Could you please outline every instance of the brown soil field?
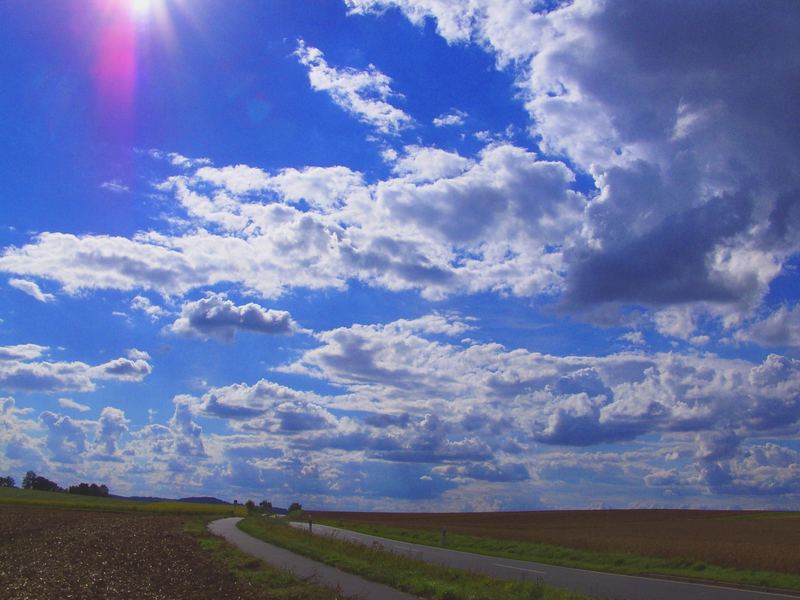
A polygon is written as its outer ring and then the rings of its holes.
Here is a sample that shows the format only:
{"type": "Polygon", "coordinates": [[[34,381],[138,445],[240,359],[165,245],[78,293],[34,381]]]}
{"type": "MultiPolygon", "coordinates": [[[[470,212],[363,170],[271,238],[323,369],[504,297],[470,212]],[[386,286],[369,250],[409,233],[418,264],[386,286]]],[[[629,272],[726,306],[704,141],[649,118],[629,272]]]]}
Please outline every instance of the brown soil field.
{"type": "Polygon", "coordinates": [[[186,517],[34,508],[14,506],[0,506],[0,597],[7,600],[93,599],[209,599],[253,600],[264,597],[238,580],[203,551],[192,536],[182,531],[186,517]]]}
{"type": "Polygon", "coordinates": [[[555,545],[578,549],[605,552],[621,552],[644,556],[684,559],[740,569],[764,570],[800,574],[800,514],[686,510],[599,510],[595,511],[551,511],[484,513],[380,513],[312,512],[316,520],[332,520],[409,529],[445,530],[449,533],[458,533],[497,539],[516,540],[555,545]]]}

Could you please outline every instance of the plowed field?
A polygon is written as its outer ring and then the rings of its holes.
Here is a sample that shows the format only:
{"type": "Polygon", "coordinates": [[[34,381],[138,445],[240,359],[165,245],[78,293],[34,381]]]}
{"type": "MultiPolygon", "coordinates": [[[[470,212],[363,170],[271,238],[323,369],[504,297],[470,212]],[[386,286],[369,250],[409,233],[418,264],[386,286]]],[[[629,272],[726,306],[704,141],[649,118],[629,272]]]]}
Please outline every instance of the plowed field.
{"type": "Polygon", "coordinates": [[[4,600],[95,599],[140,599],[253,600],[264,597],[237,580],[223,565],[214,562],[199,546],[196,540],[182,530],[186,517],[0,506],[0,595],[4,600]]]}
{"type": "Polygon", "coordinates": [[[422,529],[464,534],[496,539],[516,540],[604,552],[622,552],[642,556],[684,559],[740,569],[762,570],[800,574],[800,513],[773,513],[679,510],[606,510],[602,511],[559,511],[441,514],[313,512],[315,520],[339,521],[404,529],[422,529]]]}

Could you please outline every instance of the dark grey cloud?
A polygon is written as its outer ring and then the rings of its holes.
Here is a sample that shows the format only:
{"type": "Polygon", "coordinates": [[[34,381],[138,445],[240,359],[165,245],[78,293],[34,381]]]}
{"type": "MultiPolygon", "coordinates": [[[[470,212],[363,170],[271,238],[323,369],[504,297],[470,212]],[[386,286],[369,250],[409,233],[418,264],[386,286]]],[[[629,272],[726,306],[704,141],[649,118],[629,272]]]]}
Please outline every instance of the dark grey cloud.
{"type": "Polygon", "coordinates": [[[294,333],[299,329],[288,312],[264,308],[254,303],[238,306],[221,294],[211,294],[205,298],[184,304],[179,318],[167,328],[169,332],[186,337],[192,337],[202,339],[214,338],[224,341],[231,341],[237,332],[248,332],[273,335],[294,333]]]}
{"type": "Polygon", "coordinates": [[[525,465],[518,463],[497,464],[493,463],[476,462],[466,465],[452,466],[436,469],[436,472],[448,478],[467,478],[484,481],[495,482],[509,482],[524,481],[530,479],[530,475],[525,465]]]}
{"type": "Polygon", "coordinates": [[[393,414],[377,413],[369,414],[364,417],[363,420],[367,425],[378,428],[383,428],[395,426],[403,428],[407,427],[410,421],[410,416],[407,412],[397,415],[393,414]]]}
{"type": "MultiPolygon", "coordinates": [[[[710,201],[705,205],[665,217],[662,222],[638,237],[606,238],[601,250],[574,250],[567,255],[571,265],[566,292],[562,299],[563,306],[574,309],[610,302],[635,303],[656,306],[704,301],[724,303],[734,303],[758,293],[758,282],[755,276],[739,279],[720,277],[710,261],[710,253],[720,244],[731,241],[749,225],[751,206],[743,199],[721,197],[710,201]]],[[[625,227],[626,220],[619,215],[614,215],[615,227],[625,227]]]]}

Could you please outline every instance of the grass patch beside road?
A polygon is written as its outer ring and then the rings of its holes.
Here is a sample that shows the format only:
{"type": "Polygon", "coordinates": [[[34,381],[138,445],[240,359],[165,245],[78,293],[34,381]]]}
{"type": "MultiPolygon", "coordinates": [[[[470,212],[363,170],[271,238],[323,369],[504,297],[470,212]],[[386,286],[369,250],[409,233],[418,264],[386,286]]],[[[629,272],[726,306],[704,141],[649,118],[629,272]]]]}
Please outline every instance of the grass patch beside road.
{"type": "MultiPolygon", "coordinates": [[[[466,552],[599,571],[631,575],[657,575],[749,586],[800,591],[800,576],[775,572],[737,569],[712,565],[703,562],[681,558],[664,558],[641,556],[618,552],[601,552],[576,549],[560,546],[513,540],[504,540],[447,532],[445,548],[466,552]]],[[[429,530],[391,527],[380,525],[369,525],[337,520],[323,519],[319,523],[395,540],[442,548],[441,533],[429,530]]]]}
{"type": "Polygon", "coordinates": [[[238,527],[252,536],[337,568],[424,598],[434,600],[580,600],[584,596],[556,589],[539,583],[501,581],[482,575],[425,563],[400,555],[324,536],[313,536],[305,532],[291,527],[283,520],[249,517],[239,522],[238,527]]]}

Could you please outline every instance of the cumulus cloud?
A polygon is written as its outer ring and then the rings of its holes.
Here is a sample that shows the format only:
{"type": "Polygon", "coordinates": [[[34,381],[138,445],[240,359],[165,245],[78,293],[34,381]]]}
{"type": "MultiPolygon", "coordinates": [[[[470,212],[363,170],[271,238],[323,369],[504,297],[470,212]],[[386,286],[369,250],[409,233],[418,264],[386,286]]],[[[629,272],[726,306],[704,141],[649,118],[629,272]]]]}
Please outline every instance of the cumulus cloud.
{"type": "Polygon", "coordinates": [[[764,318],[751,324],[747,328],[736,333],[737,340],[754,342],[764,346],[783,346],[796,347],[800,346],[800,304],[790,308],[784,304],[764,318]]]}
{"type": "Polygon", "coordinates": [[[181,316],[172,324],[166,330],[179,336],[207,339],[211,337],[224,341],[231,341],[238,331],[273,335],[294,333],[299,329],[287,311],[268,309],[254,303],[238,306],[221,294],[210,294],[205,298],[184,304],[181,311],[181,316]]]}
{"type": "Polygon", "coordinates": [[[638,304],[658,309],[682,304],[695,313],[721,317],[727,326],[747,316],[756,307],[788,257],[798,251],[796,198],[800,182],[792,151],[800,142],[798,129],[787,120],[797,80],[799,14],[788,2],[762,7],[742,2],[628,2],[600,3],[584,0],[544,7],[524,1],[432,2],[425,0],[345,0],[352,14],[378,13],[395,6],[417,25],[432,18],[439,34],[451,43],[476,43],[494,55],[500,68],[510,68],[524,94],[533,134],[541,137],[542,149],[552,154],[568,156],[578,168],[592,175],[600,195],[587,207],[581,232],[566,249],[564,307],[590,315],[592,306],[638,304]],[[792,56],[790,63],[774,69],[774,56],[792,56]],[[751,98],[770,99],[754,106],[751,98]],[[706,25],[713,20],[717,24],[712,33],[706,25]]]}
{"type": "Polygon", "coordinates": [[[142,381],[153,369],[146,360],[136,359],[120,358],[95,366],[79,361],[45,361],[37,360],[46,348],[33,344],[0,347],[0,386],[9,389],[46,392],[71,391],[87,392],[95,389],[97,380],[142,381]]]}
{"type": "Polygon", "coordinates": [[[412,118],[406,113],[389,103],[387,99],[399,95],[391,89],[391,79],[371,64],[365,71],[349,68],[342,69],[328,65],[321,50],[306,45],[303,40],[299,40],[295,54],[300,62],[309,69],[309,82],[314,90],[327,92],[337,105],[384,133],[395,133],[413,123],[412,118]]]}
{"type": "Polygon", "coordinates": [[[315,394],[303,393],[267,380],[261,380],[254,385],[238,384],[217,388],[213,388],[207,392],[199,399],[185,397],[188,404],[194,411],[211,416],[230,419],[248,419],[265,415],[275,409],[278,405],[299,401],[314,402],[315,394]]]}
{"type": "Polygon", "coordinates": [[[21,345],[5,346],[0,346],[0,360],[32,360],[38,358],[49,349],[49,347],[35,344],[19,344],[21,345]]]}
{"type": "Polygon", "coordinates": [[[152,358],[148,352],[134,348],[126,350],[126,354],[129,359],[134,360],[149,360],[152,358]]]}
{"type": "Polygon", "coordinates": [[[641,331],[632,331],[627,333],[620,336],[620,339],[634,345],[645,345],[646,342],[643,335],[641,331]]]}
{"type": "Polygon", "coordinates": [[[130,306],[132,310],[140,311],[149,317],[152,321],[156,321],[161,318],[169,315],[170,312],[161,307],[152,303],[146,296],[136,295],[131,301],[130,306]]]}
{"type": "Polygon", "coordinates": [[[9,285],[31,296],[37,300],[44,303],[49,302],[55,299],[54,294],[43,293],[37,284],[31,281],[21,279],[11,278],[9,281],[9,285]]]}
{"type": "MultiPolygon", "coordinates": [[[[57,280],[68,294],[92,289],[149,290],[165,296],[183,295],[191,290],[233,283],[264,297],[276,297],[291,287],[343,289],[352,280],[392,290],[420,290],[426,298],[440,298],[456,292],[500,291],[523,295],[551,293],[559,288],[563,270],[562,249],[580,225],[585,204],[583,196],[569,189],[574,174],[560,162],[539,160],[535,154],[510,144],[489,145],[474,160],[435,148],[410,146],[395,160],[396,175],[367,186],[360,174],[340,167],[285,170],[273,175],[257,170],[259,184],[220,168],[203,167],[193,176],[176,176],[165,185],[194,226],[181,233],[141,232],[132,238],[44,233],[25,246],[6,248],[0,259],[0,269],[57,280]],[[246,196],[258,185],[257,198],[246,196]]],[[[156,320],[165,313],[139,294],[131,305],[156,320]]]]}
{"type": "MultiPolygon", "coordinates": [[[[476,427],[491,439],[494,427],[507,438],[524,444],[534,441],[550,444],[577,446],[635,439],[646,434],[693,431],[711,434],[697,439],[698,448],[715,437],[736,430],[734,448],[743,438],[779,431],[800,419],[797,393],[800,388],[800,361],[773,354],[760,364],[705,355],[620,353],[602,357],[560,357],[504,348],[495,344],[474,344],[466,347],[429,339],[430,334],[401,321],[379,326],[356,325],[316,334],[322,346],[309,350],[285,370],[312,375],[346,388],[350,393],[324,399],[328,406],[373,411],[377,398],[384,411],[395,413],[445,412],[462,420],[460,428],[476,427]],[[481,413],[496,412],[515,424],[510,428],[481,413]]],[[[709,458],[708,452],[699,450],[698,457],[709,458]]]]}
{"type": "Polygon", "coordinates": [[[413,182],[432,182],[440,179],[451,178],[462,174],[472,163],[467,159],[454,152],[448,152],[440,149],[416,146],[407,146],[404,150],[404,155],[395,161],[393,168],[393,172],[413,182]]]}
{"type": "Polygon", "coordinates": [[[118,461],[119,441],[122,435],[128,432],[128,428],[129,422],[122,410],[114,407],[105,407],[102,411],[97,423],[97,430],[95,442],[95,452],[94,459],[118,461]]]}
{"type": "MultiPolygon", "coordinates": [[[[506,142],[494,142],[472,157],[421,145],[408,147],[391,159],[395,176],[367,184],[362,175],[343,166],[285,169],[274,174],[249,165],[215,166],[156,151],[182,171],[163,185],[187,216],[182,233],[141,232],[132,238],[44,233],[25,246],[6,248],[0,259],[0,270],[58,281],[71,295],[87,289],[151,290],[169,297],[230,281],[264,297],[275,297],[293,287],[342,289],[353,280],[392,290],[419,290],[427,298],[486,291],[555,298],[563,310],[611,323],[614,311],[643,305],[652,311],[658,330],[700,346],[706,339],[689,329],[706,315],[721,319],[726,329],[748,320],[789,257],[799,250],[796,193],[800,182],[789,158],[798,144],[796,129],[784,120],[796,69],[772,69],[774,56],[797,56],[796,14],[780,3],[762,11],[738,2],[661,4],[646,2],[604,4],[582,0],[549,8],[522,1],[458,3],[415,0],[347,0],[351,13],[371,13],[397,6],[415,24],[433,18],[438,32],[450,43],[477,43],[515,76],[537,137],[545,151],[570,160],[546,160],[506,142]],[[598,193],[590,199],[573,192],[574,170],[592,176],[598,193]],[[708,35],[703,25],[719,15],[721,34],[708,35]],[[751,97],[771,98],[752,111],[751,97]]],[[[338,103],[380,129],[394,132],[411,118],[387,102],[393,94],[389,78],[373,67],[363,71],[331,67],[319,50],[300,42],[296,52],[315,88],[329,92],[338,103]]],[[[142,304],[152,318],[164,316],[142,304]]]]}
{"type": "Polygon", "coordinates": [[[149,375],[152,371],[152,367],[146,360],[139,358],[132,360],[128,358],[118,358],[113,360],[91,368],[91,376],[97,379],[107,379],[129,381],[141,381],[149,375]]]}
{"type": "Polygon", "coordinates": [[[468,115],[467,113],[458,109],[452,109],[450,112],[444,113],[433,119],[432,123],[435,127],[458,126],[463,124],[468,115]]]}
{"type": "Polygon", "coordinates": [[[54,461],[62,463],[71,463],[80,461],[85,453],[87,448],[86,435],[81,425],[68,416],[60,415],[46,410],[39,415],[39,419],[47,427],[47,437],[46,444],[54,461]]]}

